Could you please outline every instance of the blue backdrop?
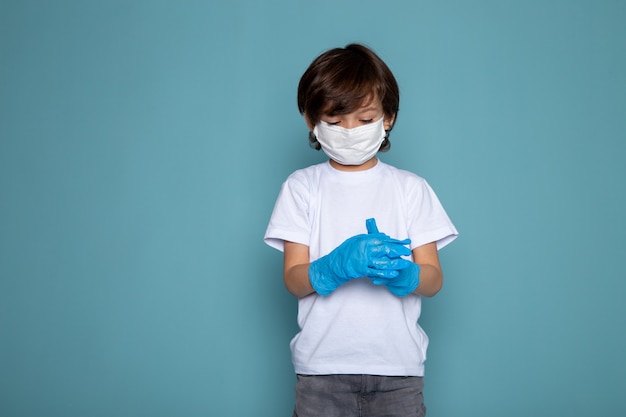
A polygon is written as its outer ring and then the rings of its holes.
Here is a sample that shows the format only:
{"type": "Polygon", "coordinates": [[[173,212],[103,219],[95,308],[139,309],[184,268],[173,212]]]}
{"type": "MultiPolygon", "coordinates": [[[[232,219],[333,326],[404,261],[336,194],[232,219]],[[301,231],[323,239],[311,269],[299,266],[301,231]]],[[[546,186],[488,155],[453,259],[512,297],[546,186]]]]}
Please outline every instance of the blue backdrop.
{"type": "Polygon", "coordinates": [[[281,183],[291,171],[325,159],[307,146],[307,129],[296,109],[297,80],[313,58],[326,49],[356,41],[372,46],[394,71],[401,88],[401,108],[391,150],[382,160],[427,177],[462,235],[441,253],[446,281],[442,293],[425,301],[422,324],[431,337],[426,382],[426,401],[431,417],[623,416],[626,367],[624,241],[626,233],[626,3],[620,0],[476,1],[292,1],[54,1],[0,0],[0,415],[10,417],[151,416],[287,416],[291,414],[293,374],[287,344],[295,332],[296,301],[282,286],[280,253],[265,246],[261,239],[281,183]]]}

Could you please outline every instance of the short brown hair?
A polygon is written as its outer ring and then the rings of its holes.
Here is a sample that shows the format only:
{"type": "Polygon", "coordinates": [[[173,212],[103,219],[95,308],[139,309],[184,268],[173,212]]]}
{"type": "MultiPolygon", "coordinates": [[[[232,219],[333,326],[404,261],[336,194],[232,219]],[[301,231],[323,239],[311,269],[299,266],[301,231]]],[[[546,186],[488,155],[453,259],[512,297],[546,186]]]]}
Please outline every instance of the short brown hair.
{"type": "MultiPolygon", "coordinates": [[[[356,110],[368,99],[372,97],[378,97],[381,101],[385,117],[395,119],[399,108],[399,90],[396,80],[388,66],[371,49],[359,44],[351,44],[343,48],[335,48],[323,53],[312,62],[301,78],[298,87],[298,107],[301,114],[305,114],[311,124],[317,124],[323,114],[346,114],[356,110]]],[[[386,151],[391,147],[387,138],[381,146],[381,151],[386,151]]],[[[315,148],[319,150],[319,144],[313,138],[315,148]]]]}

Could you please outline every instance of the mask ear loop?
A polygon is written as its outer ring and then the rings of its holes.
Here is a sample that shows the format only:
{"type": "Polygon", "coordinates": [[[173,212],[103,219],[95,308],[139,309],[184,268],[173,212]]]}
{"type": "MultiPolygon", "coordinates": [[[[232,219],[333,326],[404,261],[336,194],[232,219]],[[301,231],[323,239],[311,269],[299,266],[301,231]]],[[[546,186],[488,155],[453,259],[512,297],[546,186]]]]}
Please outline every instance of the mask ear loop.
{"type": "Polygon", "coordinates": [[[321,148],[321,146],[317,139],[315,133],[314,135],[313,131],[309,131],[308,137],[309,141],[309,146],[314,149],[316,150],[320,150],[321,148]]]}
{"type": "Polygon", "coordinates": [[[385,135],[383,140],[379,148],[379,152],[386,152],[390,149],[391,145],[389,138],[390,133],[391,129],[387,130],[385,130],[385,135]]]}

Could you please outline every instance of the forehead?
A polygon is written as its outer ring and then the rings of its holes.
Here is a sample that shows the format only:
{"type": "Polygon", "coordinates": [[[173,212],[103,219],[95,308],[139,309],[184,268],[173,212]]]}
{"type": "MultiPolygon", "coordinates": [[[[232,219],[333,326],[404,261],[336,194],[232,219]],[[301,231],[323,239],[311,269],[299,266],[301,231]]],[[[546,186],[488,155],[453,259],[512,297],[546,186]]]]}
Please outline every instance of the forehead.
{"type": "Polygon", "coordinates": [[[353,98],[342,100],[329,100],[322,109],[322,113],[328,115],[346,114],[356,112],[362,113],[365,112],[378,112],[382,111],[382,102],[377,94],[371,93],[360,99],[353,98]]]}

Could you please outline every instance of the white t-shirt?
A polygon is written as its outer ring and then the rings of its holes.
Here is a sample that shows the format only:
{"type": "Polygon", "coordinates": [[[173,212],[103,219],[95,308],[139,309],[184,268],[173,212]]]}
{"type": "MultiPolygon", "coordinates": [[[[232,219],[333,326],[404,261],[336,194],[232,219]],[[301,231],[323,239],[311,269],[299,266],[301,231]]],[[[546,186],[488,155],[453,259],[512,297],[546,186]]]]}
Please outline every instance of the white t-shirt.
{"type": "MultiPolygon", "coordinates": [[[[378,161],[377,165],[369,170],[354,172],[338,171],[327,162],[296,171],[288,177],[281,189],[265,235],[265,243],[282,251],[286,240],[308,246],[311,262],[329,253],[349,237],[367,232],[365,222],[369,218],[375,218],[379,231],[397,239],[411,238],[411,249],[434,241],[440,249],[457,237],[457,232],[433,191],[423,178],[378,161]]],[[[405,376],[423,376],[428,338],[417,322],[421,311],[421,298],[413,294],[403,297],[394,296],[384,285],[376,286],[367,278],[359,278],[344,284],[328,296],[319,296],[316,292],[298,300],[298,323],[301,331],[291,340],[292,359],[296,373],[317,375],[332,374],[363,374],[405,376]]]]}

